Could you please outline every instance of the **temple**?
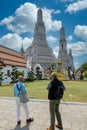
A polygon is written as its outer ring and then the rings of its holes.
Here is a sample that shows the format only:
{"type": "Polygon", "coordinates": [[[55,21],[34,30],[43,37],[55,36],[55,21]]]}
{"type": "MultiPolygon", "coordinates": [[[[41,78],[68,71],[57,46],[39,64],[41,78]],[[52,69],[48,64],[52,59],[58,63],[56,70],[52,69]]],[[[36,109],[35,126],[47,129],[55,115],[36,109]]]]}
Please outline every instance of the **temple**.
{"type": "Polygon", "coordinates": [[[67,44],[65,36],[65,31],[63,25],[60,30],[60,37],[59,48],[58,61],[60,63],[62,63],[65,71],[69,69],[67,68],[71,68],[74,72],[74,65],[73,61],[72,50],[70,49],[68,54],[67,49],[67,44]]]}
{"type": "Polygon", "coordinates": [[[26,56],[29,61],[30,59],[30,62],[32,65],[39,64],[43,67],[43,69],[47,67],[48,67],[54,63],[55,63],[56,58],[55,57],[53,53],[53,52],[52,48],[48,45],[46,38],[46,34],[45,27],[43,20],[43,16],[42,11],[40,8],[37,13],[37,21],[35,25],[34,32],[34,36],[31,46],[27,48],[26,52],[26,56]]]}

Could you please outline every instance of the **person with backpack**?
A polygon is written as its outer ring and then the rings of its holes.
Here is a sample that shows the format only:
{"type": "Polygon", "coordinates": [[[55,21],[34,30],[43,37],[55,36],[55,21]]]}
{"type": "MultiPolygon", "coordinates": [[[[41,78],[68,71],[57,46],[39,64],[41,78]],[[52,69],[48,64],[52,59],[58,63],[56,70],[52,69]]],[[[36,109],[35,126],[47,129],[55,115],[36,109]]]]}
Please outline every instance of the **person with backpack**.
{"type": "Polygon", "coordinates": [[[62,120],[61,119],[61,115],[59,111],[59,109],[60,101],[63,96],[65,88],[63,84],[63,82],[61,82],[57,77],[57,75],[54,71],[51,75],[51,79],[52,79],[49,83],[47,87],[48,93],[49,104],[50,116],[50,127],[46,129],[49,130],[55,130],[55,126],[56,127],[60,129],[63,130],[62,120]],[[56,117],[58,124],[55,124],[55,114],[56,116],[56,117]]]}
{"type": "Polygon", "coordinates": [[[24,79],[23,76],[19,76],[18,78],[18,82],[14,85],[14,95],[16,98],[16,114],[17,122],[17,126],[20,126],[21,124],[21,116],[20,118],[21,114],[20,111],[21,107],[21,105],[24,109],[26,117],[26,123],[29,123],[33,121],[33,118],[30,118],[29,115],[29,111],[27,103],[21,103],[20,98],[20,90],[22,89],[23,92],[26,92],[26,87],[24,83],[24,79]]]}

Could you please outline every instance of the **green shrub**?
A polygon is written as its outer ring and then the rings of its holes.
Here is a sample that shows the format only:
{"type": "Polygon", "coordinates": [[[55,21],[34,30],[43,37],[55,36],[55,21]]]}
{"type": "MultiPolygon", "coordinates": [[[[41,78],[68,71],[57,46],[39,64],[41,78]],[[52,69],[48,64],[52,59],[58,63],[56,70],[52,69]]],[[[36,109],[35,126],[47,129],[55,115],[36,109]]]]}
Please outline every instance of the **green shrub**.
{"type": "Polygon", "coordinates": [[[26,79],[27,83],[29,81],[34,81],[34,72],[33,71],[30,71],[29,70],[28,75],[26,79]]]}

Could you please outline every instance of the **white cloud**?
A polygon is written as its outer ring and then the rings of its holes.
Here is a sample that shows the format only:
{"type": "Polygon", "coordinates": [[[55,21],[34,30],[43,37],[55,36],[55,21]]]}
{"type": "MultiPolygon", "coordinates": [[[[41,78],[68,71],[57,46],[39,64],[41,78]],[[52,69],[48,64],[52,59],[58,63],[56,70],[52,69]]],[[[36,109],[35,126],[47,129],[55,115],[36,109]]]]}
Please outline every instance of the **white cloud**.
{"type": "Polygon", "coordinates": [[[69,42],[73,40],[73,36],[71,35],[67,37],[67,41],[69,42]]]}
{"type": "Polygon", "coordinates": [[[22,5],[16,10],[15,15],[15,20],[17,32],[21,33],[24,32],[33,32],[34,30],[34,26],[36,21],[37,15],[37,9],[38,9],[35,4],[33,4],[26,2],[28,3],[26,3],[23,5],[22,5]]]}
{"type": "Polygon", "coordinates": [[[73,56],[81,56],[85,54],[87,54],[87,42],[83,42],[77,41],[79,42],[75,43],[69,44],[71,43],[67,44],[68,49],[72,49],[72,52],[73,56]]]}
{"type": "Polygon", "coordinates": [[[12,21],[13,23],[14,17],[10,16],[7,18],[3,18],[5,19],[1,20],[0,25],[6,24],[10,24],[12,21]]]}
{"type": "Polygon", "coordinates": [[[58,39],[52,36],[48,36],[50,37],[47,37],[47,41],[50,43],[54,43],[57,42],[58,39]]]}
{"type": "Polygon", "coordinates": [[[77,37],[81,38],[86,41],[87,41],[87,26],[85,25],[81,26],[83,25],[77,25],[75,28],[74,33],[77,37]]]}
{"type": "Polygon", "coordinates": [[[30,39],[27,37],[26,36],[23,40],[23,45],[25,46],[23,46],[25,50],[30,46],[33,40],[33,38],[30,38],[30,39]]]}
{"type": "Polygon", "coordinates": [[[7,47],[14,48],[16,47],[14,46],[18,47],[21,46],[22,39],[21,38],[19,35],[15,34],[8,33],[8,34],[3,36],[3,37],[0,38],[0,44],[7,47]]]}
{"type": "MultiPolygon", "coordinates": [[[[14,17],[12,16],[10,16],[1,20],[0,25],[6,25],[8,30],[12,31],[13,33],[22,34],[20,33],[30,32],[30,33],[34,32],[34,29],[35,23],[37,19],[37,11],[38,9],[36,5],[28,2],[25,3],[18,8],[17,8],[15,12],[14,17]]],[[[52,19],[52,14],[58,13],[58,9],[57,11],[53,10],[50,10],[45,8],[41,10],[43,10],[43,19],[46,27],[46,31],[55,30],[53,31],[59,30],[62,24],[62,22],[61,21],[53,20],[52,19]]]]}
{"type": "Polygon", "coordinates": [[[62,12],[60,10],[56,10],[55,12],[54,10],[54,14],[58,14],[62,12]]]}
{"type": "Polygon", "coordinates": [[[30,39],[26,37],[27,38],[21,39],[23,38],[18,35],[19,34],[14,34],[8,33],[9,34],[5,35],[4,36],[0,38],[0,45],[2,45],[6,47],[10,47],[8,48],[14,49],[19,51],[21,47],[21,46],[23,42],[24,49],[26,49],[29,45],[30,47],[31,41],[32,43],[32,38],[30,39]]]}
{"type": "Polygon", "coordinates": [[[34,31],[34,27],[37,15],[37,9],[36,5],[29,3],[25,3],[25,4],[20,6],[20,7],[16,9],[14,17],[11,16],[7,18],[4,18],[1,22],[2,26],[3,24],[7,24],[6,25],[8,29],[9,30],[10,30],[15,33],[19,34],[27,32],[33,32],[34,31]]]}
{"type": "Polygon", "coordinates": [[[53,48],[53,52],[56,58],[58,58],[59,49],[58,45],[57,47],[53,48]]]}
{"type": "Polygon", "coordinates": [[[83,10],[87,8],[87,0],[78,0],[78,1],[71,4],[70,3],[66,10],[66,12],[74,13],[80,10],[83,10]]]}
{"type": "Polygon", "coordinates": [[[55,14],[55,10],[51,10],[44,8],[43,11],[43,19],[45,23],[46,27],[46,31],[51,31],[49,30],[53,31],[60,30],[61,26],[62,26],[62,22],[61,21],[53,20],[52,19],[52,14],[55,14]]]}
{"type": "Polygon", "coordinates": [[[80,66],[79,62],[74,61],[76,62],[74,62],[75,69],[78,69],[80,66]]]}
{"type": "Polygon", "coordinates": [[[7,18],[3,18],[5,19],[1,20],[0,25],[2,25],[6,24],[7,29],[13,31],[14,31],[14,27],[11,23],[14,21],[14,17],[10,16],[7,18]]]}

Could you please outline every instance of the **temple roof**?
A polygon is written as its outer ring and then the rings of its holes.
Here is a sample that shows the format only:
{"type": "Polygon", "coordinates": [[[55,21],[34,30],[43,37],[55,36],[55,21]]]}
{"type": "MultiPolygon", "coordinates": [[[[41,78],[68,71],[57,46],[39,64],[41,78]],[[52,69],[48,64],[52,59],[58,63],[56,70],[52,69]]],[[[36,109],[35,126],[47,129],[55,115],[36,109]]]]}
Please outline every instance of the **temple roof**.
{"type": "MultiPolygon", "coordinates": [[[[4,66],[9,65],[14,65],[22,67],[26,67],[26,60],[24,56],[22,56],[20,52],[10,49],[6,47],[0,45],[0,59],[1,63],[3,62],[2,66],[3,64],[3,66],[6,65],[4,66]]],[[[0,65],[1,65],[2,64],[0,64],[0,65]]]]}

